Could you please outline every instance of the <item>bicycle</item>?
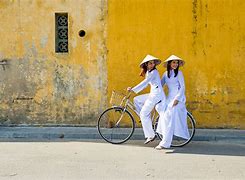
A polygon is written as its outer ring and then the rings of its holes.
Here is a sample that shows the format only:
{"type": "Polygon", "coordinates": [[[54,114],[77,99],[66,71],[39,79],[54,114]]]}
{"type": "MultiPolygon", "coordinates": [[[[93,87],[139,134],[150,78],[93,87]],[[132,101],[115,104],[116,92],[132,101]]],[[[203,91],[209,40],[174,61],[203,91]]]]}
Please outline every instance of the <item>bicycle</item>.
{"type": "MultiPolygon", "coordinates": [[[[134,132],[136,122],[133,115],[129,110],[133,111],[137,116],[139,116],[134,105],[130,100],[131,92],[126,95],[113,91],[111,97],[110,102],[112,106],[103,111],[99,117],[97,125],[98,131],[102,138],[106,141],[113,144],[121,144],[125,142],[130,139],[134,132]]],[[[194,136],[195,132],[195,120],[191,113],[187,111],[187,122],[190,135],[190,139],[184,139],[180,137],[174,136],[171,146],[174,147],[181,147],[187,144],[191,141],[194,136]]],[[[159,115],[155,117],[155,112],[152,116],[153,122],[153,128],[156,134],[161,141],[162,136],[156,132],[156,130],[159,118],[159,115]]]]}

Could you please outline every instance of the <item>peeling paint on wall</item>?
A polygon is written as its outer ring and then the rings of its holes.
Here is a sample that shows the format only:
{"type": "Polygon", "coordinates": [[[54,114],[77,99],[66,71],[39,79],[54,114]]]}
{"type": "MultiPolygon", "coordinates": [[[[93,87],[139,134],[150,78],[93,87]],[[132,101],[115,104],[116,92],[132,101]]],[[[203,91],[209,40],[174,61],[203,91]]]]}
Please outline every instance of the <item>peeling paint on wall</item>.
{"type": "MultiPolygon", "coordinates": [[[[0,37],[1,39],[0,50],[0,124],[60,124],[95,125],[98,115],[106,106],[112,90],[122,90],[127,87],[135,85],[142,80],[138,75],[139,71],[138,65],[146,54],[151,54],[163,59],[174,53],[187,61],[182,70],[185,76],[187,103],[187,107],[195,116],[198,128],[245,128],[244,118],[245,114],[245,90],[243,84],[245,84],[245,69],[243,61],[245,57],[245,19],[244,14],[245,4],[243,0],[230,1],[222,0],[217,1],[209,0],[167,0],[163,1],[155,0],[125,0],[121,1],[103,0],[82,0],[77,2],[58,0],[54,2],[46,0],[22,1],[13,1],[4,0],[0,1],[1,19],[0,37]],[[55,36],[54,17],[54,12],[67,12],[69,16],[69,54],[58,54],[54,52],[55,48],[54,40],[55,36]],[[84,30],[87,34],[82,38],[78,34],[80,30],[84,30]]],[[[159,65],[158,69],[161,74],[166,70],[159,65]]]]}
{"type": "Polygon", "coordinates": [[[0,71],[1,76],[0,81],[0,125],[23,124],[54,124],[92,125],[96,124],[98,114],[106,107],[107,101],[106,89],[107,85],[106,48],[105,42],[106,36],[105,28],[106,24],[106,18],[107,6],[107,0],[93,0],[87,1],[83,0],[76,3],[59,0],[54,2],[46,0],[44,1],[35,0],[35,1],[0,1],[1,16],[1,24],[4,29],[0,29],[0,37],[2,41],[0,48],[1,59],[8,59],[8,65],[5,65],[0,71]],[[54,42],[55,38],[55,12],[67,12],[69,15],[69,29],[70,49],[68,54],[59,54],[55,53],[55,46],[54,42]],[[86,36],[81,38],[77,33],[82,29],[86,30],[86,36]]]}

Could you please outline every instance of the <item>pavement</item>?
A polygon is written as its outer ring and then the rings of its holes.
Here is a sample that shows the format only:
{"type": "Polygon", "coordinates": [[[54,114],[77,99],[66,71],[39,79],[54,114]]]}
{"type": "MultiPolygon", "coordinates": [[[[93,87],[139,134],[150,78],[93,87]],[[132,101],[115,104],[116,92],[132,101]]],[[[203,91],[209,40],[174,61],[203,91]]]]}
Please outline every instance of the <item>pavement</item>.
{"type": "MultiPolygon", "coordinates": [[[[69,140],[97,139],[101,139],[101,138],[96,127],[56,127],[34,127],[29,126],[25,127],[19,127],[13,126],[15,127],[0,127],[0,141],[31,140],[39,141],[46,140],[60,140],[58,139],[69,140]]],[[[229,129],[196,129],[195,135],[192,141],[215,141],[215,142],[219,141],[232,143],[245,144],[245,130],[229,129]]],[[[131,140],[140,140],[144,139],[142,128],[136,128],[131,140]]]]}
{"type": "Polygon", "coordinates": [[[184,147],[160,150],[153,149],[157,144],[157,140],[147,145],[143,144],[144,140],[133,140],[120,145],[112,145],[101,140],[89,139],[91,140],[70,141],[28,142],[0,142],[0,179],[41,180],[98,180],[118,180],[122,179],[129,180],[143,180],[154,179],[158,180],[171,179],[187,180],[191,179],[218,180],[245,180],[245,145],[232,144],[223,142],[205,141],[194,141],[184,147]]]}

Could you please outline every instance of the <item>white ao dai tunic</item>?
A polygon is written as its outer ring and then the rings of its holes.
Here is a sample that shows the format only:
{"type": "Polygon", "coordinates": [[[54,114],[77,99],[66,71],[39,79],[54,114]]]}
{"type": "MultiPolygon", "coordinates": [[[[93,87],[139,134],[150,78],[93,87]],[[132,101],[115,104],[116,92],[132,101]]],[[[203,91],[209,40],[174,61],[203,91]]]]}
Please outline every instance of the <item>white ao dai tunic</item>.
{"type": "Polygon", "coordinates": [[[163,115],[160,115],[159,124],[158,122],[157,133],[162,134],[163,138],[161,142],[160,141],[160,146],[167,148],[169,148],[171,144],[173,136],[173,135],[188,139],[190,135],[189,134],[187,124],[187,112],[185,104],[186,100],[185,93],[185,86],[183,74],[180,70],[175,78],[174,76],[175,74],[173,70],[171,70],[170,74],[170,78],[168,78],[167,73],[168,72],[165,72],[162,78],[162,85],[166,84],[168,88],[168,95],[166,101],[167,106],[165,111],[163,115]],[[174,100],[178,100],[179,101],[177,105],[173,107],[174,100]]]}

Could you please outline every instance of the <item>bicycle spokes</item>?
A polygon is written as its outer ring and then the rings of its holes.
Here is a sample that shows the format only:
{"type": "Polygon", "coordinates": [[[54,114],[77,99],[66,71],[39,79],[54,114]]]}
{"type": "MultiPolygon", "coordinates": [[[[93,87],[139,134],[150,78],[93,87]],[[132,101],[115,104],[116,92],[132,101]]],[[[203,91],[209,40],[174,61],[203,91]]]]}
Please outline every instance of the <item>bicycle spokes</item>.
{"type": "Polygon", "coordinates": [[[135,125],[134,120],[132,116],[127,110],[120,107],[113,107],[104,111],[100,117],[98,123],[98,128],[99,132],[103,139],[104,139],[108,142],[115,144],[123,143],[124,142],[130,138],[133,133],[135,125]],[[110,126],[106,125],[109,124],[110,126]]]}

